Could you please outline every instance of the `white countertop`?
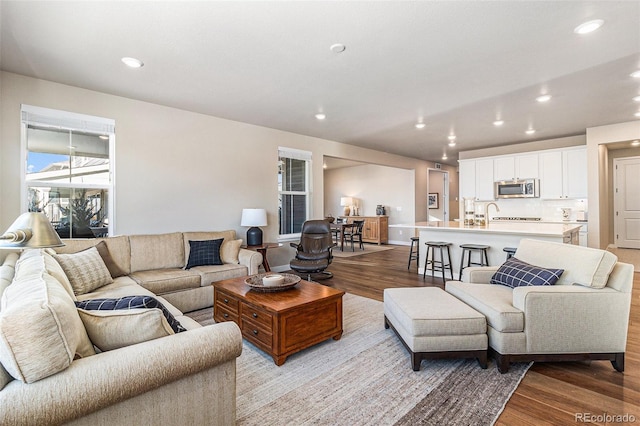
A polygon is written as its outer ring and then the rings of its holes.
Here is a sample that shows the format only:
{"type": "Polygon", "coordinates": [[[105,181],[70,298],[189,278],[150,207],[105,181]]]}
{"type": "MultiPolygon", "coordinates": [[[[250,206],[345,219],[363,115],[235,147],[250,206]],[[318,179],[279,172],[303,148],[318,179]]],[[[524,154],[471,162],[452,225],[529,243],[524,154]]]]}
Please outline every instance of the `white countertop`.
{"type": "Polygon", "coordinates": [[[583,224],[571,223],[552,223],[530,222],[491,222],[484,226],[465,226],[463,222],[449,221],[451,222],[418,222],[411,224],[399,224],[389,225],[389,227],[402,228],[411,228],[425,230],[452,232],[464,232],[485,234],[488,233],[505,234],[555,236],[560,236],[574,232],[578,232],[583,224]]]}

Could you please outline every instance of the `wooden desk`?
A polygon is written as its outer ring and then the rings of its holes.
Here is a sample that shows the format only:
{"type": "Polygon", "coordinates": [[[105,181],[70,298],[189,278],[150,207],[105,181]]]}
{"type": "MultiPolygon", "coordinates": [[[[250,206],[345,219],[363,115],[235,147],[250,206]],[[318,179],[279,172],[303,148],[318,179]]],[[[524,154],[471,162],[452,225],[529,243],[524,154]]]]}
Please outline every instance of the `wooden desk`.
{"type": "Polygon", "coordinates": [[[262,265],[266,273],[271,271],[270,266],[267,259],[267,252],[268,248],[274,248],[283,246],[281,243],[270,243],[266,242],[261,245],[251,246],[243,245],[240,247],[256,251],[262,254],[263,258],[262,265]]]}
{"type": "Polygon", "coordinates": [[[301,280],[294,288],[279,292],[258,292],[250,288],[244,281],[246,277],[240,277],[213,283],[214,291],[214,318],[215,322],[234,321],[240,326],[242,337],[270,355],[278,366],[282,365],[290,355],[328,339],[339,340],[343,332],[342,317],[342,297],[344,292],[322,285],[301,280]]]}

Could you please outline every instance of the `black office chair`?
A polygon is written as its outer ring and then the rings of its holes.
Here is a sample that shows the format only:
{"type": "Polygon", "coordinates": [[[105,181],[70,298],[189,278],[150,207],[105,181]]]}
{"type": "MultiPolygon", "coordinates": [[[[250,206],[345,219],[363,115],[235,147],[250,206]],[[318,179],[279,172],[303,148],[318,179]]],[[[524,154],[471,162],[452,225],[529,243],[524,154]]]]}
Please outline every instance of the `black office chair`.
{"type": "Polygon", "coordinates": [[[352,251],[354,251],[354,241],[358,239],[359,247],[364,251],[364,247],[362,239],[362,232],[365,220],[353,220],[354,227],[349,230],[345,230],[345,239],[350,239],[352,251]]]}
{"type": "Polygon", "coordinates": [[[304,275],[308,281],[311,281],[312,273],[316,279],[328,279],[334,275],[326,270],[333,258],[331,249],[337,245],[333,241],[329,222],[325,220],[309,220],[303,224],[301,232],[301,238],[299,243],[290,243],[290,246],[296,248],[296,257],[290,261],[290,267],[294,272],[304,275]]]}

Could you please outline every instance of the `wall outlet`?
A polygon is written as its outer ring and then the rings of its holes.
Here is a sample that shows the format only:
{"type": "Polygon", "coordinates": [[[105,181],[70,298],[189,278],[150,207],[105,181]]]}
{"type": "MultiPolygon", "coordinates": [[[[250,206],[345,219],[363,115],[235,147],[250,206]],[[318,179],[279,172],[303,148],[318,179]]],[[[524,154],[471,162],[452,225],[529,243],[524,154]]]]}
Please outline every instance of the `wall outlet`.
{"type": "Polygon", "coordinates": [[[399,230],[399,235],[403,236],[401,235],[403,235],[403,231],[401,230],[399,230]]]}
{"type": "Polygon", "coordinates": [[[397,212],[401,212],[402,211],[402,207],[401,206],[397,206],[396,208],[397,212]]]}

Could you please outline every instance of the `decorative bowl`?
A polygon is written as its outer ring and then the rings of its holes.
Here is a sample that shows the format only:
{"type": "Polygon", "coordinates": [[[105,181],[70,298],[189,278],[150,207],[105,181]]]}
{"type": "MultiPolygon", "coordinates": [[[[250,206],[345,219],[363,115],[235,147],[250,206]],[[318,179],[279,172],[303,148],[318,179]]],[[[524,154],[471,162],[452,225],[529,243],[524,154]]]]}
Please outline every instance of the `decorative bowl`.
{"type": "Polygon", "coordinates": [[[274,292],[287,290],[293,288],[301,279],[298,275],[283,273],[281,274],[267,273],[256,274],[245,279],[245,283],[252,288],[252,290],[264,292],[274,292]],[[273,276],[278,275],[284,278],[283,282],[281,284],[273,285],[265,285],[262,278],[269,276],[273,276]]]}

